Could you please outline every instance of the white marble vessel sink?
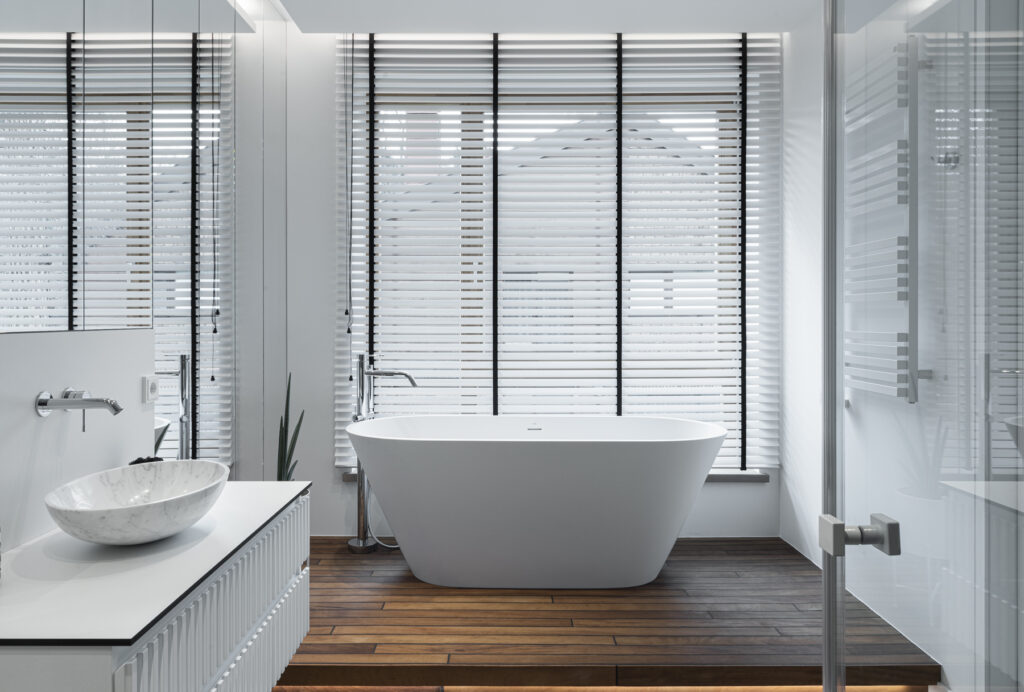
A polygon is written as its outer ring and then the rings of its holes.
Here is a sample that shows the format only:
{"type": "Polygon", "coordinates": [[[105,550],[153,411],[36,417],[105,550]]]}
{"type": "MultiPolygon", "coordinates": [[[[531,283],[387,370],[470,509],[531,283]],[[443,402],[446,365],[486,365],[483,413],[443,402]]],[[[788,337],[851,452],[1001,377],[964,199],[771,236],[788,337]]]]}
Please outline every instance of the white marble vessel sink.
{"type": "Polygon", "coordinates": [[[150,542],[173,535],[191,526],[208,512],[222,491],[229,474],[228,467],[218,462],[194,459],[137,464],[88,475],[70,482],[49,493],[44,500],[50,515],[61,529],[76,538],[95,543],[113,545],[132,545],[150,542]]]}

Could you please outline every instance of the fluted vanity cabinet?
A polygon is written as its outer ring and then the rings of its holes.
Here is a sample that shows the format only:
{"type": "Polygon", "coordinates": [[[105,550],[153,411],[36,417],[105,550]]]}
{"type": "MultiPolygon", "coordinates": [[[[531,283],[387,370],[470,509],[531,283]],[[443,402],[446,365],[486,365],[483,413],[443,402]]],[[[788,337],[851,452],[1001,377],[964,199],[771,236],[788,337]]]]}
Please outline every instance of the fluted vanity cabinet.
{"type": "Polygon", "coordinates": [[[0,688],[13,690],[97,692],[184,692],[206,690],[269,691],[280,675],[309,628],[309,484],[304,482],[229,482],[213,509],[193,527],[165,540],[142,546],[118,547],[88,544],[56,531],[4,554],[0,598],[0,688]]]}

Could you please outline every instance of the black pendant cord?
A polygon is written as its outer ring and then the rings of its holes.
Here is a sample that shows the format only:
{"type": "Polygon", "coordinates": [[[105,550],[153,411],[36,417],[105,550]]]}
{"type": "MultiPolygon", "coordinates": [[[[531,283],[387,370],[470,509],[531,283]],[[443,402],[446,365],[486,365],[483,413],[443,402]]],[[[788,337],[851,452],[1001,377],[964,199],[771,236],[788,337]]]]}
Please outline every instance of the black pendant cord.
{"type": "Polygon", "coordinates": [[[622,251],[623,239],[623,73],[623,44],[622,33],[616,35],[616,243],[616,416],[623,415],[623,255],[622,251]]]}
{"type": "Polygon", "coordinates": [[[69,31],[66,35],[66,112],[67,204],[67,302],[68,306],[67,327],[69,331],[73,331],[75,327],[76,244],[75,195],[74,136],[74,118],[73,35],[69,31]]]}
{"type": "Polygon", "coordinates": [[[367,340],[369,363],[371,367],[374,363],[375,335],[375,226],[376,222],[375,205],[375,190],[376,140],[375,136],[376,120],[375,75],[375,35],[370,33],[368,43],[368,127],[367,131],[368,143],[368,167],[367,252],[368,310],[368,329],[367,340]]]}
{"type": "Polygon", "coordinates": [[[198,457],[199,370],[200,284],[199,280],[200,244],[199,187],[199,43],[198,34],[193,33],[192,37],[191,68],[191,121],[190,240],[190,316],[191,347],[190,398],[191,454],[194,459],[198,457]]]}
{"type": "Polygon", "coordinates": [[[499,415],[499,294],[499,225],[498,192],[499,171],[498,164],[498,121],[499,99],[498,91],[499,81],[498,61],[499,57],[499,44],[498,33],[493,33],[492,38],[492,178],[492,297],[492,415],[499,415]]]}
{"type": "Polygon", "coordinates": [[[739,245],[740,291],[740,351],[741,363],[740,386],[740,470],[747,470],[747,332],[746,316],[747,288],[746,284],[747,226],[747,133],[748,129],[747,112],[747,85],[748,51],[747,34],[743,33],[741,41],[740,99],[740,213],[739,228],[740,232],[739,245]]]}

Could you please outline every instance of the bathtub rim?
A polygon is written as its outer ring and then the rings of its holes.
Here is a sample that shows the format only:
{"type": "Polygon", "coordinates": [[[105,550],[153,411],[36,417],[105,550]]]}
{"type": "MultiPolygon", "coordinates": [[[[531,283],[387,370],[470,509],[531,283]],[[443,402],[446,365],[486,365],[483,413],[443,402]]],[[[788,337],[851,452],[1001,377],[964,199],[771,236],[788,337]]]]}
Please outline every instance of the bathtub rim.
{"type": "Polygon", "coordinates": [[[346,434],[353,434],[352,428],[359,428],[353,433],[367,439],[407,442],[521,443],[570,443],[617,444],[701,442],[726,437],[730,431],[720,424],[686,418],[666,416],[624,416],[604,415],[592,416],[505,414],[497,417],[503,418],[540,421],[554,419],[563,419],[576,421],[595,420],[624,420],[637,419],[683,423],[697,426],[697,432],[702,430],[706,433],[687,436],[657,436],[610,439],[586,439],[578,437],[566,437],[533,439],[526,437],[483,437],[479,438],[449,437],[423,437],[374,433],[373,428],[380,427],[389,422],[413,419],[478,419],[491,420],[496,416],[481,414],[416,414],[414,415],[390,416],[368,419],[351,423],[345,429],[346,434]],[[369,428],[365,433],[361,428],[369,428]]]}

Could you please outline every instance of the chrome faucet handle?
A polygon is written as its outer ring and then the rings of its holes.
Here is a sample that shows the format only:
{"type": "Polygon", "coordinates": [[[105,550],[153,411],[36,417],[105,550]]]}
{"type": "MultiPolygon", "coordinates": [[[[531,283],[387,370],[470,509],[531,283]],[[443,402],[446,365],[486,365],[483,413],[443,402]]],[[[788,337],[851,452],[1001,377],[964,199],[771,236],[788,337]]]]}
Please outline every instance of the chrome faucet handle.
{"type": "MultiPolygon", "coordinates": [[[[62,393],[62,398],[67,399],[76,399],[80,400],[91,396],[87,390],[77,390],[71,387],[67,387],[62,393]]],[[[81,411],[81,431],[86,433],[86,409],[82,408],[81,411]]]]}
{"type": "Polygon", "coordinates": [[[55,409],[68,410],[82,408],[84,417],[84,407],[68,405],[69,401],[89,398],[91,394],[86,390],[80,390],[73,387],[69,387],[64,389],[59,397],[55,397],[48,391],[43,391],[36,395],[35,408],[37,414],[41,417],[48,417],[55,409]]]}

